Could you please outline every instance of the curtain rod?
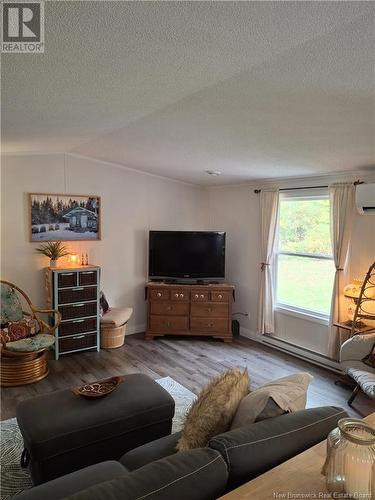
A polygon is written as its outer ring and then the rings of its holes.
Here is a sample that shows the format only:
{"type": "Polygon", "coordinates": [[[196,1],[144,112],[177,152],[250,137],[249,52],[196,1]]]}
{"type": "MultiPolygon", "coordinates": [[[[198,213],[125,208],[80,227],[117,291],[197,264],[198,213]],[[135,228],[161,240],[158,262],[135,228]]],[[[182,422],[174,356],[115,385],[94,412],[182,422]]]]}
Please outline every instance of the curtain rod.
{"type": "MultiPolygon", "coordinates": [[[[282,188],[278,190],[280,191],[291,191],[296,190],[315,189],[327,188],[330,186],[326,185],[321,185],[317,186],[310,186],[302,187],[282,188]]],[[[364,183],[363,181],[358,180],[353,183],[355,186],[364,183]]],[[[263,190],[259,189],[254,189],[254,193],[257,194],[258,194],[263,190]]]]}

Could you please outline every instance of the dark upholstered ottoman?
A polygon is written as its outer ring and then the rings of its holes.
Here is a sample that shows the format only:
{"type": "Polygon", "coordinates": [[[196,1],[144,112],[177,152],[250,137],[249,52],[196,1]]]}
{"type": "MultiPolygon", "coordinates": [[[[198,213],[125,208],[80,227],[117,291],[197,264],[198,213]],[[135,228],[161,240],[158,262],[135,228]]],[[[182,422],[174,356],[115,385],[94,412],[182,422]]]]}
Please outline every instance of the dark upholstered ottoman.
{"type": "Polygon", "coordinates": [[[124,376],[124,382],[112,393],[102,398],[89,399],[75,395],[69,390],[63,390],[30,399],[20,403],[17,409],[17,421],[24,439],[25,452],[23,458],[29,458],[31,473],[34,484],[39,484],[90,465],[107,460],[117,460],[127,451],[163,436],[170,434],[175,404],[173,398],[159,384],[141,373],[124,376]]]}

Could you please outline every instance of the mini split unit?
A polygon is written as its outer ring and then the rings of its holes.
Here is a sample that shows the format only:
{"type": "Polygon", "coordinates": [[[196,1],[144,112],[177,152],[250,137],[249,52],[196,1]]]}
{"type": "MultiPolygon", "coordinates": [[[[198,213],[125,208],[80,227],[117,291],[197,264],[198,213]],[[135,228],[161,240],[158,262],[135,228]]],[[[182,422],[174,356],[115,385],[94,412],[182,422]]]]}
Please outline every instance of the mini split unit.
{"type": "Polygon", "coordinates": [[[362,215],[371,214],[375,214],[375,183],[370,184],[360,184],[356,186],[356,205],[358,212],[362,215]]]}

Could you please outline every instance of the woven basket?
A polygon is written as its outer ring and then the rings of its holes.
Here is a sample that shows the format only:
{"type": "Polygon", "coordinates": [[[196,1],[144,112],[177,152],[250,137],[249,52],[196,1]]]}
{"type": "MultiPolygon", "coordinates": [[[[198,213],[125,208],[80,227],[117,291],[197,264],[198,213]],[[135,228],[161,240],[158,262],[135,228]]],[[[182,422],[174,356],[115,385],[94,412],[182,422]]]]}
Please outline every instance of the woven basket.
{"type": "Polygon", "coordinates": [[[121,347],[124,343],[124,341],[126,330],[126,324],[122,325],[118,327],[107,326],[101,323],[101,348],[105,349],[109,349],[121,347]]]}

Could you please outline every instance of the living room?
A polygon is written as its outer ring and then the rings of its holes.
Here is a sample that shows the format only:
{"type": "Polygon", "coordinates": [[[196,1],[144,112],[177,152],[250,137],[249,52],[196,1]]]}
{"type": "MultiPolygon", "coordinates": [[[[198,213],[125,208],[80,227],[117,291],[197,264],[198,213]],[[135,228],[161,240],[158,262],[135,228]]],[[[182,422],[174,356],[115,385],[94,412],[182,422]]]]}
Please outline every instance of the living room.
{"type": "MultiPolygon", "coordinates": [[[[2,39],[1,269],[2,331],[1,378],[2,499],[112,498],[274,498],[278,494],[374,494],[374,471],[365,482],[366,466],[338,486],[320,472],[325,458],[325,439],[348,416],[373,436],[375,385],[375,284],[374,24],[375,8],[372,2],[59,2],[9,3],[2,16],[9,40],[2,39]],[[31,319],[11,317],[5,310],[24,294],[31,300],[31,319]],[[113,392],[101,398],[73,394],[100,381],[113,392]],[[270,439],[271,457],[262,447],[245,450],[244,443],[270,439]],[[23,48],[18,25],[40,36],[35,45],[29,32],[23,48]],[[277,436],[285,431],[297,434],[292,444],[277,436]],[[249,396],[264,406],[250,419],[256,405],[248,403],[249,396]],[[96,442],[89,430],[95,428],[106,437],[96,442]],[[317,459],[305,454],[322,444],[317,459]],[[238,424],[240,414],[247,413],[247,426],[238,424]],[[78,315],[79,309],[91,306],[94,312],[78,315]],[[299,429],[315,425],[320,429],[311,433],[299,429]],[[240,446],[244,456],[229,455],[240,446]],[[293,470],[294,482],[282,482],[293,470]],[[39,20],[39,31],[28,16],[39,20]],[[187,477],[197,474],[195,486],[187,477]]],[[[372,440],[369,463],[373,469],[375,452],[372,440]]]]}

